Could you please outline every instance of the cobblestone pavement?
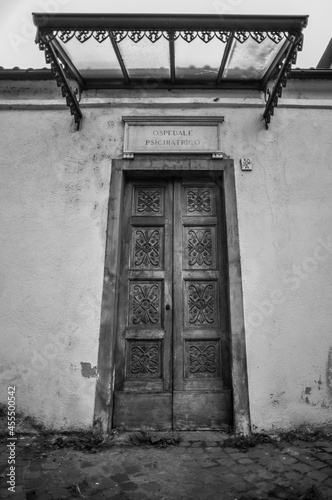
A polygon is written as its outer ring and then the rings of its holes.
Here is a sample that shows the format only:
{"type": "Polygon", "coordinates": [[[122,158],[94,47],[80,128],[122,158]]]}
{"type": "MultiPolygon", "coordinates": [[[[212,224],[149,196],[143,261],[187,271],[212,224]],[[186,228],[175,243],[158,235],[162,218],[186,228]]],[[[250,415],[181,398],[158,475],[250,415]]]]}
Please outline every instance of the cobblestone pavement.
{"type": "Polygon", "coordinates": [[[23,500],[54,500],[76,498],[95,500],[113,499],[118,500],[164,500],[197,499],[202,500],[251,499],[332,499],[332,441],[304,442],[299,440],[291,444],[284,442],[261,444],[244,452],[234,448],[221,446],[225,436],[218,433],[181,433],[181,444],[161,448],[150,446],[127,446],[116,444],[111,448],[99,450],[95,453],[76,451],[70,448],[56,449],[38,449],[34,444],[36,438],[29,436],[18,436],[16,446],[16,486],[15,493],[8,490],[8,437],[2,438],[0,445],[0,497],[4,499],[23,500]]]}

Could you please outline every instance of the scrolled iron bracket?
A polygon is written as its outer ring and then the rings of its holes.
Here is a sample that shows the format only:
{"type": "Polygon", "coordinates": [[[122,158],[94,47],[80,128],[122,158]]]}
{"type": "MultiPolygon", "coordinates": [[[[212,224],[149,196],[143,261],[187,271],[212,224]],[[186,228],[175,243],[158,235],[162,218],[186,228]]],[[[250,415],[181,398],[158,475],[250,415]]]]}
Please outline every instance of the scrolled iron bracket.
{"type": "Polygon", "coordinates": [[[59,61],[56,55],[52,42],[54,35],[52,32],[48,33],[43,30],[37,34],[36,43],[39,44],[39,49],[44,51],[46,63],[49,63],[57,84],[57,86],[61,88],[62,96],[66,99],[66,103],[69,108],[71,113],[74,117],[74,120],[77,126],[78,131],[83,117],[79,104],[81,97],[81,89],[78,83],[76,81],[77,87],[73,90],[70,86],[65,73],[65,69],[59,61]],[[76,96],[76,95],[78,95],[78,100],[76,96]]]}
{"type": "Polygon", "coordinates": [[[273,88],[271,89],[267,85],[265,89],[265,99],[266,105],[262,120],[265,120],[266,129],[268,129],[271,118],[274,114],[274,110],[278,105],[278,101],[282,94],[283,88],[286,87],[288,78],[291,72],[292,64],[296,64],[297,52],[302,50],[303,42],[303,36],[302,32],[291,33],[287,38],[292,42],[287,52],[283,62],[280,66],[273,88]]]}

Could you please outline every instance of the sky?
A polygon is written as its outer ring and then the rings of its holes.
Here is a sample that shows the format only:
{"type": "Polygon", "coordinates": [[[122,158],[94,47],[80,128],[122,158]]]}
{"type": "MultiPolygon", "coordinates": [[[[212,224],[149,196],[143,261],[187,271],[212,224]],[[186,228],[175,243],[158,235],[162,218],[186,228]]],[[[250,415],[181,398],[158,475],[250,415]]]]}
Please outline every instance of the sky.
{"type": "Polygon", "coordinates": [[[24,68],[40,68],[46,66],[43,54],[34,43],[36,29],[32,21],[31,12],[66,13],[163,13],[171,14],[178,13],[234,14],[303,15],[309,15],[308,27],[304,31],[304,44],[303,51],[299,53],[296,66],[303,68],[316,67],[329,41],[332,37],[332,0],[166,0],[37,0],[0,0],[0,66],[7,68],[19,67],[24,68]]]}

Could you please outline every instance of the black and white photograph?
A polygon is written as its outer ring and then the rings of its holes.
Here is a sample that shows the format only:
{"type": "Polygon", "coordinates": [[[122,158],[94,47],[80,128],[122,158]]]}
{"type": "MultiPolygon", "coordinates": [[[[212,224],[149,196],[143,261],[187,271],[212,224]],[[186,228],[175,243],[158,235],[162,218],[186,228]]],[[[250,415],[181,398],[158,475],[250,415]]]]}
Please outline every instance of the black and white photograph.
{"type": "Polygon", "coordinates": [[[264,0],[0,0],[0,498],[7,500],[332,500],[332,1],[264,0]]]}

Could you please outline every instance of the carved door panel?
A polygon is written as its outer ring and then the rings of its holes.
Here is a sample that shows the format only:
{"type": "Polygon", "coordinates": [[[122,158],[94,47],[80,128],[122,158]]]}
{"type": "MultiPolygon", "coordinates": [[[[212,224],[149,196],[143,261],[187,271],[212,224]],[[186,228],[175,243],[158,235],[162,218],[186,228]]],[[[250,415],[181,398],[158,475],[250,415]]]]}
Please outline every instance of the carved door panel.
{"type": "Polygon", "coordinates": [[[223,208],[217,183],[207,181],[191,182],[184,180],[175,180],[174,193],[174,313],[173,350],[174,354],[173,381],[173,429],[220,429],[231,423],[231,405],[229,347],[229,333],[227,307],[227,282],[225,269],[226,259],[224,244],[223,208]]]}
{"type": "Polygon", "coordinates": [[[172,234],[173,188],[171,179],[159,182],[128,182],[125,189],[124,200],[122,256],[120,276],[118,334],[117,338],[113,425],[130,429],[139,429],[145,427],[155,429],[170,429],[172,425],[172,385],[171,370],[172,310],[165,307],[171,303],[172,270],[172,256],[173,238],[172,234]]]}
{"type": "Polygon", "coordinates": [[[218,184],[212,181],[191,182],[181,178],[165,179],[158,181],[131,181],[126,184],[124,199],[122,252],[115,376],[113,426],[129,429],[149,428],[154,429],[220,429],[231,421],[231,403],[227,308],[227,284],[226,280],[222,206],[218,184]]]}

